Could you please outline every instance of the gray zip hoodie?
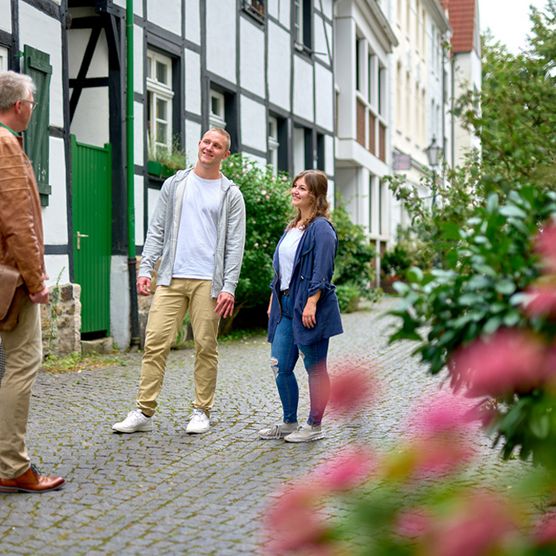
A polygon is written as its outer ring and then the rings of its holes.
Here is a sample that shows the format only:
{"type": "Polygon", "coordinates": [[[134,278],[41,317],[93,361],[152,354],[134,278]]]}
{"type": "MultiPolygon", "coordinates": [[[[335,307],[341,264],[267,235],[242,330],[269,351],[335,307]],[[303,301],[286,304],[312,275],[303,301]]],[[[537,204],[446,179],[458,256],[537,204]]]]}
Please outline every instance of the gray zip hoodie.
{"type": "MultiPolygon", "coordinates": [[[[179,226],[181,216],[184,191],[187,186],[187,178],[192,168],[178,172],[164,182],[156,207],[149,226],[142,254],[139,276],[151,278],[155,264],[160,258],[160,265],[157,275],[157,285],[168,286],[171,282],[176,250],[179,226]]],[[[215,256],[215,267],[212,282],[211,294],[214,299],[223,291],[234,295],[239,278],[243,257],[245,238],[245,206],[242,194],[237,186],[223,176],[221,181],[223,193],[218,226],[215,256]]]]}

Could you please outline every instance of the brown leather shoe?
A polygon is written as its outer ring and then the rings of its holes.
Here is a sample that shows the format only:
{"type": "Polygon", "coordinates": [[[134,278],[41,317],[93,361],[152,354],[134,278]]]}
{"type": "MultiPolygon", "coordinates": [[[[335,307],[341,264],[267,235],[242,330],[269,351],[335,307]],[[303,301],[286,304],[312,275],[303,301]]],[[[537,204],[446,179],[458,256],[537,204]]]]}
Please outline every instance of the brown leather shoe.
{"type": "Polygon", "coordinates": [[[33,464],[28,470],[17,478],[9,479],[4,479],[0,478],[0,492],[18,492],[37,493],[60,489],[65,481],[62,477],[54,477],[41,475],[38,469],[33,464]]]}

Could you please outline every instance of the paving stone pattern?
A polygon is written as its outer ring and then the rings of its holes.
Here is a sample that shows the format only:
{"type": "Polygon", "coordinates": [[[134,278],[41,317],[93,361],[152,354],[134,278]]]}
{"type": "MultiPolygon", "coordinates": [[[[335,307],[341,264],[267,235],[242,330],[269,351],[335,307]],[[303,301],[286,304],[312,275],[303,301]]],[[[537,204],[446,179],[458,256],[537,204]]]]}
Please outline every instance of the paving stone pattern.
{"type": "MultiPolygon", "coordinates": [[[[414,344],[387,345],[387,333],[393,319],[382,315],[395,301],[387,299],[369,310],[343,316],[345,333],[331,340],[330,365],[348,360],[355,365],[374,365],[383,387],[373,406],[348,421],[325,420],[326,439],[303,445],[258,440],[257,429],[281,419],[269,358],[269,348],[264,337],[221,344],[218,392],[210,432],[195,437],[184,433],[191,407],[193,350],[171,352],[153,433],[113,434],[110,426],[132,410],[139,375],[140,353],[126,356],[124,366],[66,374],[41,373],[35,385],[27,439],[32,461],[45,471],[63,475],[68,483],[63,491],[41,494],[0,494],[0,554],[86,555],[182,554],[187,555],[247,555],[260,553],[261,537],[260,516],[273,492],[283,483],[299,477],[333,453],[355,441],[367,442],[379,450],[387,449],[408,432],[405,423],[414,401],[437,390],[439,379],[429,377],[410,355],[414,344]]],[[[472,473],[491,476],[501,485],[522,468],[518,462],[502,463],[481,434],[476,439],[482,455],[472,473]]],[[[307,414],[306,374],[300,363],[297,372],[301,393],[300,419],[307,414]]]]}

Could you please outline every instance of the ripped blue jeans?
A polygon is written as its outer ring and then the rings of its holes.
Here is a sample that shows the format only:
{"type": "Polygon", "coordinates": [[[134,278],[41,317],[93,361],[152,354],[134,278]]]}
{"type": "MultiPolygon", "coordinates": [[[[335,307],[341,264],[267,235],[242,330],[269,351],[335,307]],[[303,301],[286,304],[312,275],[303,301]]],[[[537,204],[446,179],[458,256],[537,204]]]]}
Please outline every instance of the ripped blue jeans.
{"type": "Polygon", "coordinates": [[[284,295],[281,299],[282,317],[277,327],[271,346],[271,365],[274,372],[277,387],[283,408],[283,420],[287,423],[297,422],[297,416],[299,393],[297,381],[294,373],[294,369],[300,353],[308,376],[310,399],[310,411],[307,423],[311,425],[320,425],[330,394],[330,380],[328,375],[326,362],[329,342],[328,338],[309,345],[295,345],[293,337],[292,318],[293,310],[290,297],[284,295]]]}

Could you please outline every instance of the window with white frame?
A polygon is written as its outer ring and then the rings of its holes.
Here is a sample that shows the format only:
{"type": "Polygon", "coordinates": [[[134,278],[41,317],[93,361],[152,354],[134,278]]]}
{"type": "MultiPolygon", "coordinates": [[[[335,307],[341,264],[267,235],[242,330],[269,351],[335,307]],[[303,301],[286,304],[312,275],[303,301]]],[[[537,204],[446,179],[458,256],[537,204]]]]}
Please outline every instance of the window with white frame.
{"type": "Polygon", "coordinates": [[[210,121],[211,127],[217,127],[224,128],[226,127],[225,110],[225,98],[224,94],[211,89],[209,98],[210,106],[210,121]]]}
{"type": "Polygon", "coordinates": [[[270,163],[272,166],[274,175],[276,175],[278,171],[278,150],[280,146],[278,134],[278,122],[277,117],[269,116],[268,123],[268,146],[270,157],[270,163]]]}
{"type": "Polygon", "coordinates": [[[254,15],[258,18],[264,18],[265,14],[265,0],[243,0],[243,4],[244,10],[253,15],[254,15]]]}
{"type": "Polygon", "coordinates": [[[8,69],[8,52],[7,48],[3,47],[0,46],[0,71],[7,71],[8,69]]]}
{"type": "Polygon", "coordinates": [[[311,50],[312,48],[312,4],[311,6],[312,0],[294,0],[293,4],[294,16],[294,34],[295,44],[297,48],[311,50]]]}
{"type": "Polygon", "coordinates": [[[172,106],[174,94],[172,86],[172,62],[170,58],[154,51],[147,50],[147,118],[149,138],[149,148],[155,152],[160,149],[171,150],[173,136],[172,121],[173,113],[172,106]]]}

